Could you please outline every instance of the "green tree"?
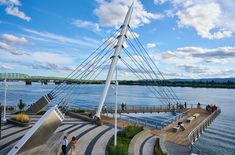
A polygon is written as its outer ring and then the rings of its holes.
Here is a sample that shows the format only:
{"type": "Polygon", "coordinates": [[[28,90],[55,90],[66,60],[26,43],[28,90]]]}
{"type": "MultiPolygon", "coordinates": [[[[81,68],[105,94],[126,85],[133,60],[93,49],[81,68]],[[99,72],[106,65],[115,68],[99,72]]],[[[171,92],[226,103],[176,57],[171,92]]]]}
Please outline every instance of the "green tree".
{"type": "Polygon", "coordinates": [[[21,98],[19,101],[18,107],[20,110],[21,112],[23,110],[26,105],[25,104],[21,98]]]}

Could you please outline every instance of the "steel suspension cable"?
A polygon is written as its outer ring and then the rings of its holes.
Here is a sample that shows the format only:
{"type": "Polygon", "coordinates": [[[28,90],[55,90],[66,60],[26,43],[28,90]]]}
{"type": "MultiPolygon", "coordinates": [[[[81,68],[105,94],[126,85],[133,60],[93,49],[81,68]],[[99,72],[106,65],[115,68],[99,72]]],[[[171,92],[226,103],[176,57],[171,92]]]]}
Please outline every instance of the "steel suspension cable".
{"type": "MultiPolygon", "coordinates": [[[[150,56],[146,50],[141,43],[137,37],[134,33],[132,29],[129,27],[131,34],[136,42],[137,42],[138,47],[141,49],[142,48],[145,53],[148,57],[152,63],[158,71],[158,72],[161,76],[163,80],[163,81],[167,81],[166,80],[163,75],[159,69],[150,56]]],[[[171,95],[176,97],[176,98],[179,102],[180,103],[182,102],[180,100],[171,87],[165,87],[171,89],[169,90],[167,89],[171,95]]]]}
{"type": "MultiPolygon", "coordinates": [[[[150,75],[152,74],[148,74],[148,70],[139,63],[139,62],[143,62],[141,61],[137,61],[130,53],[127,49],[124,49],[124,51],[131,59],[134,64],[138,67],[140,71],[146,72],[149,77],[153,80],[154,80],[152,76],[150,75]]],[[[158,92],[160,93],[159,96],[161,94],[162,98],[163,96],[162,95],[164,95],[168,102],[169,103],[171,103],[170,100],[169,96],[164,92],[162,94],[162,91],[160,90],[162,89],[159,89],[161,92],[158,92]]],[[[145,76],[147,79],[149,78],[145,75],[145,76]]]]}
{"type": "MultiPolygon", "coordinates": [[[[83,66],[83,71],[81,72],[77,75],[76,76],[74,79],[75,80],[80,76],[85,74],[88,68],[89,70],[95,62],[96,64],[99,59],[100,61],[100,58],[102,58],[109,52],[110,52],[111,49],[112,51],[113,46],[110,47],[109,46],[111,45],[108,46],[97,54],[92,61],[93,62],[88,62],[84,65],[86,66],[83,66]],[[105,52],[105,53],[102,57],[102,53],[105,52]],[[88,66],[88,67],[86,70],[85,67],[88,66]],[[107,49],[107,47],[108,47],[110,48],[107,49]]],[[[54,92],[54,96],[57,96],[55,95],[61,92],[69,86],[66,85],[62,87],[61,86],[60,90],[58,90],[55,94],[54,92]]]]}
{"type": "MultiPolygon", "coordinates": [[[[122,61],[124,65],[126,65],[131,72],[135,74],[134,75],[140,80],[141,80],[145,79],[141,76],[143,75],[141,75],[132,67],[131,66],[131,65],[127,63],[124,59],[121,58],[121,62],[122,61]]],[[[156,92],[161,96],[158,92],[158,90],[157,92],[153,86],[151,86],[152,89],[149,88],[151,87],[148,87],[148,83],[146,81],[145,83],[147,88],[150,89],[150,90],[154,95],[154,97],[155,95],[157,99],[158,98],[161,103],[164,104],[165,104],[162,100],[161,101],[162,97],[160,98],[154,93],[156,92]],[[152,90],[153,88],[154,90],[155,91],[152,90]]]]}
{"type": "Polygon", "coordinates": [[[90,57],[92,59],[91,57],[104,45],[108,42],[111,37],[115,36],[115,35],[119,30],[120,32],[120,28],[118,29],[113,33],[111,34],[109,38],[105,40],[102,44],[89,55],[80,65],[76,67],[76,69],[71,72],[63,81],[61,85],[56,86],[49,94],[53,94],[55,91],[61,87],[62,87],[63,83],[64,85],[66,81],[67,80],[72,77],[79,71],[80,71],[81,66],[86,62],[89,61],[90,57]]]}

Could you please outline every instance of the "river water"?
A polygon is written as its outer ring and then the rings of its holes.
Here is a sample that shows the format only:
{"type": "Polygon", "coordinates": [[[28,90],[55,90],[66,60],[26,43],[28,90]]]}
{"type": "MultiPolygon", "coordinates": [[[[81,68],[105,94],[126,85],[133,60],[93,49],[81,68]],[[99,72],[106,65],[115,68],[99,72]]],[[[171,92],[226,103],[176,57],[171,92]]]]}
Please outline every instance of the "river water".
{"type": "MultiPolygon", "coordinates": [[[[217,155],[235,155],[235,89],[226,89],[204,88],[187,88],[175,87],[177,88],[172,88],[176,94],[183,102],[185,101],[189,104],[195,104],[199,102],[202,104],[216,104],[220,106],[222,110],[221,114],[217,118],[203,134],[195,144],[204,154],[217,155]]],[[[8,82],[9,85],[7,93],[7,105],[17,105],[19,99],[23,99],[24,102],[28,105],[34,102],[42,96],[52,90],[56,86],[52,84],[42,85],[38,83],[34,83],[26,86],[23,82],[8,82]]],[[[129,105],[159,105],[161,104],[147,88],[143,86],[119,86],[118,90],[118,100],[119,104],[123,102],[129,105]]],[[[77,106],[81,108],[86,108],[93,109],[97,108],[100,95],[102,91],[103,85],[83,85],[73,89],[74,93],[71,98],[70,102],[71,106],[77,106]]],[[[163,114],[150,115],[148,114],[141,115],[139,114],[135,117],[142,117],[156,121],[163,121],[173,116],[167,112],[163,114]]],[[[115,97],[114,93],[114,89],[110,88],[106,102],[107,107],[114,106],[115,97]]],[[[0,93],[0,102],[3,102],[3,90],[1,86],[0,93]]],[[[59,97],[58,99],[51,103],[52,105],[58,103],[59,97]]],[[[65,96],[62,93],[61,96],[65,96]]]]}

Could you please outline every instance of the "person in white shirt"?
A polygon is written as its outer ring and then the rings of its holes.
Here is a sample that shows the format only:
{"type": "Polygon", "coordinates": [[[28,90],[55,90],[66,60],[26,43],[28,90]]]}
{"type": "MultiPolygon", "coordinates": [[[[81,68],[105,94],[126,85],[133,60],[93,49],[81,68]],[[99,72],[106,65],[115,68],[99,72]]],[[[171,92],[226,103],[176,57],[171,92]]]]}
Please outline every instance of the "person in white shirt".
{"type": "Polygon", "coordinates": [[[67,136],[64,136],[63,140],[61,141],[62,149],[62,153],[65,155],[67,154],[67,147],[68,143],[67,136]]]}

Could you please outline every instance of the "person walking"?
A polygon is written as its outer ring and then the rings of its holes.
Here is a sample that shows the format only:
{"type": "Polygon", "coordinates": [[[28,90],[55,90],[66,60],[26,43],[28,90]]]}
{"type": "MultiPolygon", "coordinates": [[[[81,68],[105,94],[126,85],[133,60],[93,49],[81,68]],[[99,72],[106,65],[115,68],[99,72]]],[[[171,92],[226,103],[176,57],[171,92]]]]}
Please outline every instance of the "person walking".
{"type": "Polygon", "coordinates": [[[67,147],[68,143],[67,136],[64,136],[63,140],[61,141],[62,147],[62,151],[63,155],[67,155],[67,147]]]}
{"type": "Polygon", "coordinates": [[[71,150],[70,148],[71,155],[75,155],[75,146],[77,142],[76,137],[73,136],[71,142],[71,150]]]}

